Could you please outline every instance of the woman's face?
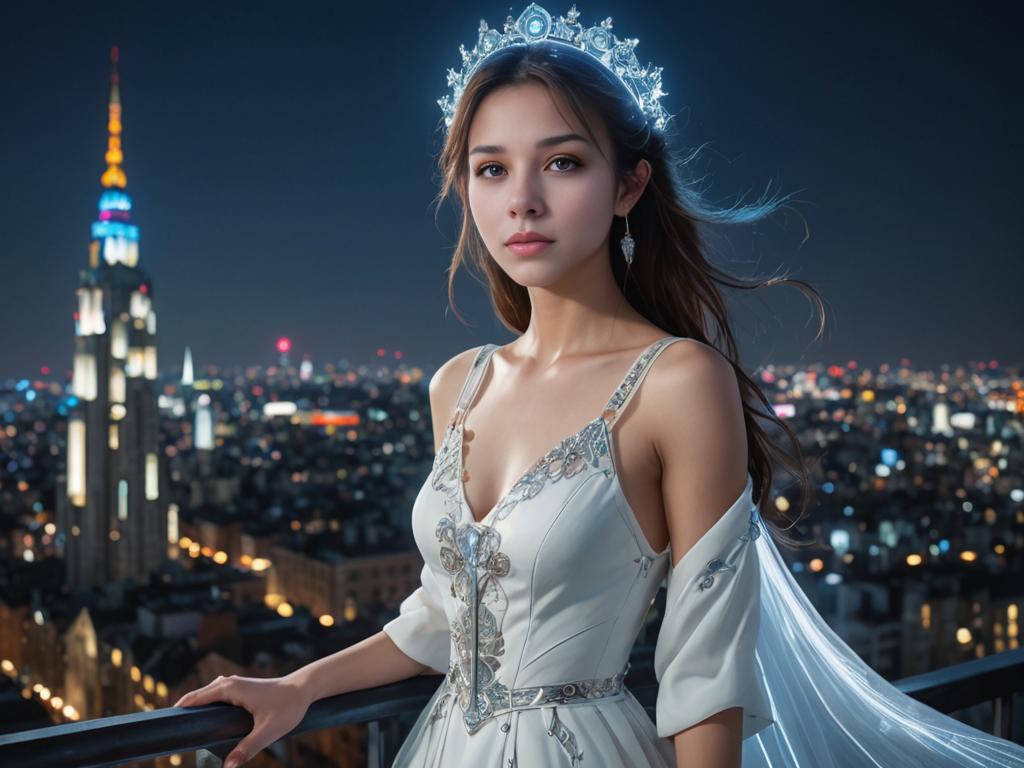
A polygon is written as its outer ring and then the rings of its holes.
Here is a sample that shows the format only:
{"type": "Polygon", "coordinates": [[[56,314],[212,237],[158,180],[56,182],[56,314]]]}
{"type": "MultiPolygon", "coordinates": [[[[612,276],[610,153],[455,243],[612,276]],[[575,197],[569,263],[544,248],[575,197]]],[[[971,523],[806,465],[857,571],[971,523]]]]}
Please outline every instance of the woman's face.
{"type": "Polygon", "coordinates": [[[491,256],[514,281],[526,287],[551,285],[590,259],[607,253],[607,241],[616,206],[616,186],[611,165],[611,146],[600,120],[591,121],[604,157],[566,106],[560,114],[547,88],[539,83],[503,87],[487,95],[477,108],[469,132],[468,200],[473,220],[491,256]],[[531,232],[552,241],[545,245],[515,245],[507,242],[512,235],[531,232]]]}

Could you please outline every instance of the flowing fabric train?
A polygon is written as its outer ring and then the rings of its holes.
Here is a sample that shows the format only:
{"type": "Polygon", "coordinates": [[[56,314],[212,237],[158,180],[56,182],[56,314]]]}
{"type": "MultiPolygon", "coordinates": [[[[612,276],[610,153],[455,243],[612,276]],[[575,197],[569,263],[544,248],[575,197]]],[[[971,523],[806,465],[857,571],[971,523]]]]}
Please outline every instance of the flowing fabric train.
{"type": "Polygon", "coordinates": [[[1024,747],[985,733],[937,711],[904,694],[871,669],[856,653],[833,632],[794,580],[770,535],[757,538],[762,613],[756,655],[771,701],[775,723],[743,742],[743,768],[871,768],[946,768],[952,766],[1001,767],[1024,767],[1024,747]]]}

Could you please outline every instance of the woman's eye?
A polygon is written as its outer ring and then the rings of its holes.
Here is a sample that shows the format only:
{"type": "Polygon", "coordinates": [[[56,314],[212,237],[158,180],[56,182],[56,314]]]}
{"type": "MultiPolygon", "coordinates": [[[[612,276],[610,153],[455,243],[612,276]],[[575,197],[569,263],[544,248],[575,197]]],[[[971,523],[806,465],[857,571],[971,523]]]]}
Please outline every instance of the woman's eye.
{"type": "MultiPolygon", "coordinates": [[[[551,161],[552,166],[556,163],[563,162],[570,163],[574,166],[579,166],[579,163],[575,159],[568,157],[557,157],[551,161]]],[[[569,168],[564,168],[561,170],[569,170],[569,168]]]]}
{"type": "MultiPolygon", "coordinates": [[[[562,166],[557,169],[561,172],[571,170],[571,168],[580,166],[579,162],[573,158],[564,156],[554,158],[548,165],[553,166],[559,163],[566,163],[570,164],[568,167],[562,166]]],[[[482,166],[477,170],[476,175],[488,178],[495,178],[496,174],[487,173],[488,169],[494,168],[499,170],[503,170],[500,165],[493,163],[489,163],[482,166]]]]}

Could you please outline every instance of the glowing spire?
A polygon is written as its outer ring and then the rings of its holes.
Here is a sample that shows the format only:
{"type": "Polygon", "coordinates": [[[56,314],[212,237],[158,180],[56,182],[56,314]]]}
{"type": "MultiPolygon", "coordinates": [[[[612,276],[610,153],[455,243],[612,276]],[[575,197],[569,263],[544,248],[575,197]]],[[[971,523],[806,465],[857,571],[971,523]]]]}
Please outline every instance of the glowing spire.
{"type": "Polygon", "coordinates": [[[181,382],[183,386],[194,386],[193,360],[190,348],[187,346],[185,350],[181,382]]]}
{"type": "Polygon", "coordinates": [[[122,123],[121,118],[121,108],[119,92],[119,77],[117,68],[118,60],[118,49],[115,45],[111,51],[112,70],[111,77],[111,92],[109,106],[108,132],[108,146],[105,158],[108,166],[101,179],[101,183],[104,188],[116,187],[122,189],[126,187],[127,180],[125,172],[121,167],[123,160],[123,154],[121,144],[122,123]]]}

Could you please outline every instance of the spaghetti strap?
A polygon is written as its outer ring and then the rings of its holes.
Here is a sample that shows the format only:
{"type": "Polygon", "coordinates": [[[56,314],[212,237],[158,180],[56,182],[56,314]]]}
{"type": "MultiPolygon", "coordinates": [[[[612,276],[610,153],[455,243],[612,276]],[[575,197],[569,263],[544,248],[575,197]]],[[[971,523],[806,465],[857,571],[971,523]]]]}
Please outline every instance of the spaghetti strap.
{"type": "Polygon", "coordinates": [[[658,340],[647,347],[638,357],[624,378],[607,403],[602,413],[606,426],[610,430],[626,407],[637,388],[645,376],[651,365],[661,352],[671,344],[687,337],[668,336],[658,340]]]}
{"type": "Polygon", "coordinates": [[[488,343],[479,348],[465,379],[458,398],[456,407],[448,425],[458,424],[464,416],[468,406],[472,401],[479,387],[487,367],[487,361],[494,350],[498,348],[494,343],[488,343]]]}

